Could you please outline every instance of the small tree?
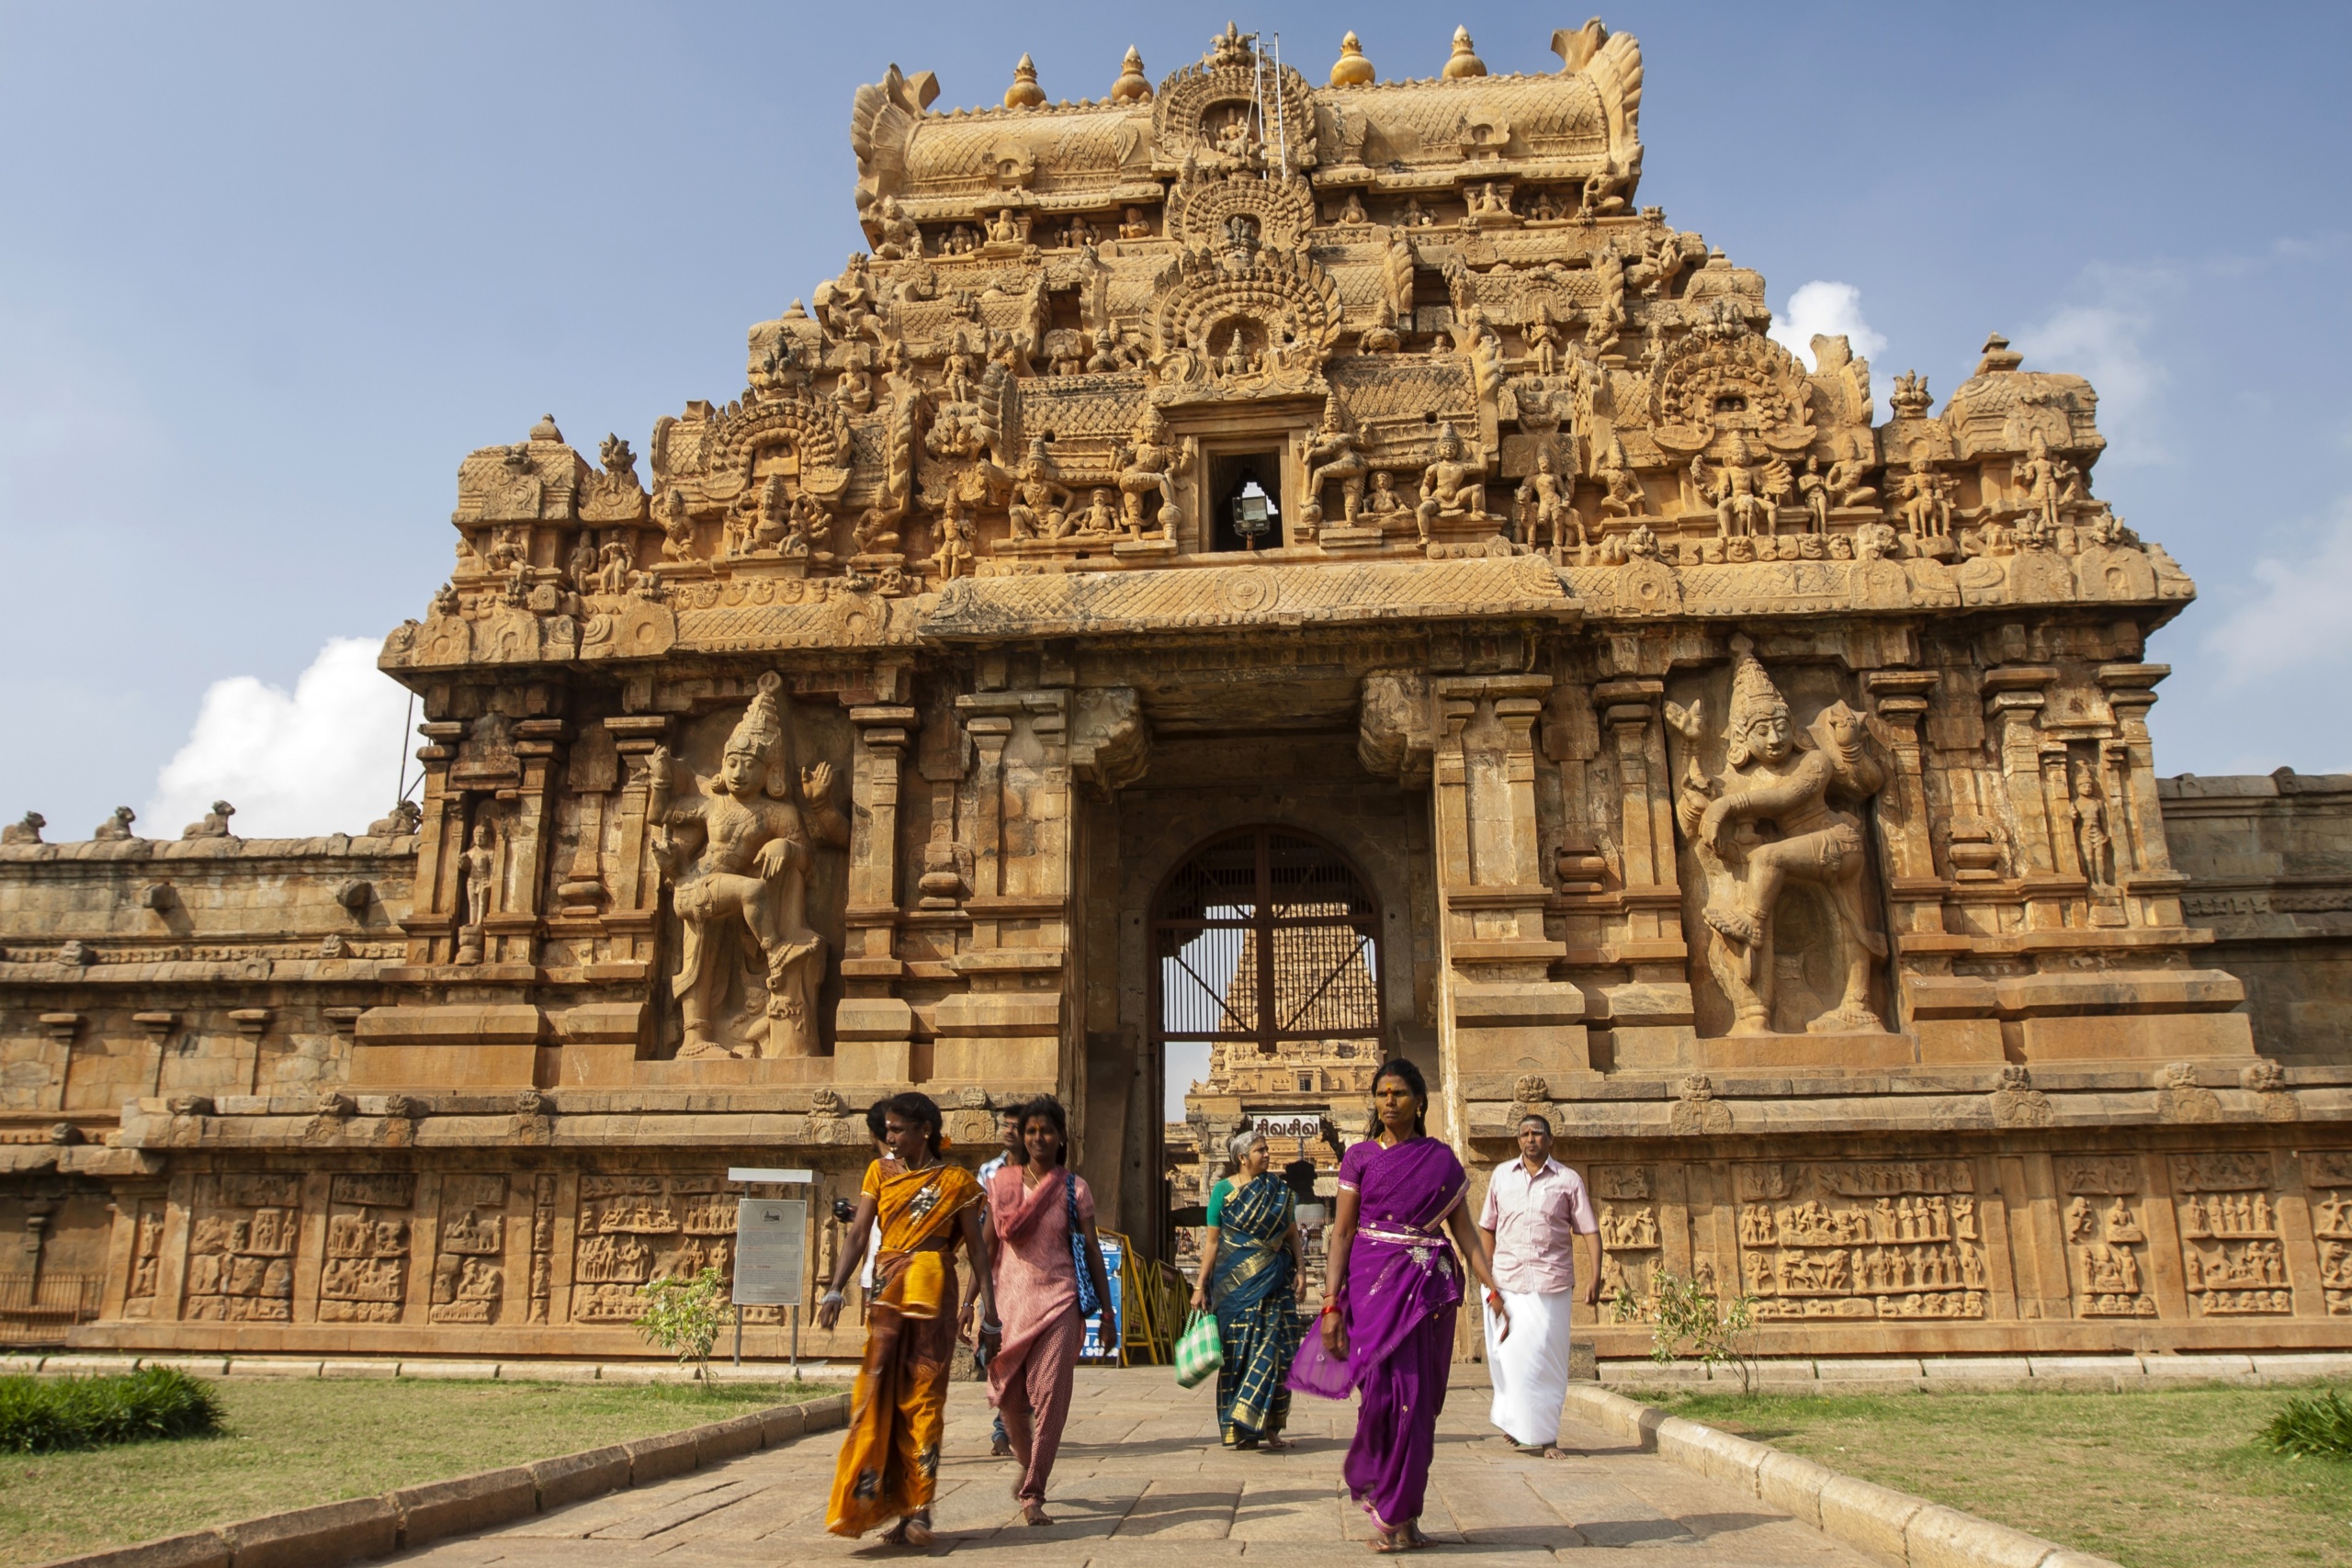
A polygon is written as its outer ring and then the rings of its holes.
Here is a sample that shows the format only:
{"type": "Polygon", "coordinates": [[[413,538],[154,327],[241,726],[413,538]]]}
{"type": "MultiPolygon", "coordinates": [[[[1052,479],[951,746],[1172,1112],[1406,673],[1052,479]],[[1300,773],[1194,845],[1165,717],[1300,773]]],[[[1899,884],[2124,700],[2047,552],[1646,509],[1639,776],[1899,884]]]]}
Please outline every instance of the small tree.
{"type": "Polygon", "coordinates": [[[699,1377],[707,1380],[707,1361],[721,1330],[732,1322],[734,1314],[726,1283],[716,1266],[707,1266],[691,1278],[661,1278],[638,1287],[638,1293],[649,1303],[647,1310],[635,1325],[650,1341],[684,1363],[694,1362],[699,1377]]]}
{"type": "Polygon", "coordinates": [[[1757,1297],[1744,1292],[1726,1303],[1720,1302],[1711,1280],[1700,1276],[1685,1279],[1661,1268],[1651,1274],[1649,1300],[1645,1302],[1622,1284],[1611,1306],[1615,1322],[1647,1320],[1654,1324],[1652,1359],[1661,1365],[1670,1363],[1687,1342],[1692,1357],[1710,1368],[1729,1362],[1740,1372],[1743,1397],[1752,1393],[1756,1346],[1755,1338],[1757,1297]]]}

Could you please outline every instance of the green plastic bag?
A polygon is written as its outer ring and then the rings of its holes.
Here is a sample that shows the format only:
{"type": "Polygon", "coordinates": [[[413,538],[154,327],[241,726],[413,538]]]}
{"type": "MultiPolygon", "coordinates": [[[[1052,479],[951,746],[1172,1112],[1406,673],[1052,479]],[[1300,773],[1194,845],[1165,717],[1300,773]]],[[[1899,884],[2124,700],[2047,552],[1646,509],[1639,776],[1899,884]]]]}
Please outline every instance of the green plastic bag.
{"type": "Polygon", "coordinates": [[[1195,1312],[1174,1348],[1174,1367],[1177,1382],[1184,1388],[1193,1388],[1218,1371],[1224,1361],[1220,1334],[1215,1315],[1205,1312],[1195,1312]]]}

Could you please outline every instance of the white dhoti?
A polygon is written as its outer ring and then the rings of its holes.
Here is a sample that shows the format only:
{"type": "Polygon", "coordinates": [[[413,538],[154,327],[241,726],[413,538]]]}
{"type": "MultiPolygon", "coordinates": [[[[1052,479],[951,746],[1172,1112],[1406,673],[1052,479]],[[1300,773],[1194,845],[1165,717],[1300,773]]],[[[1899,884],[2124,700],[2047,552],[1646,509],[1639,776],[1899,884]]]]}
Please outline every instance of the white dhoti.
{"type": "Polygon", "coordinates": [[[1491,1422],[1518,1444],[1544,1447],[1556,1442],[1569,1375],[1573,1290],[1548,1293],[1501,1292],[1510,1321],[1509,1337],[1498,1339],[1497,1315],[1486,1313],[1487,1356],[1494,1391],[1491,1422]]]}

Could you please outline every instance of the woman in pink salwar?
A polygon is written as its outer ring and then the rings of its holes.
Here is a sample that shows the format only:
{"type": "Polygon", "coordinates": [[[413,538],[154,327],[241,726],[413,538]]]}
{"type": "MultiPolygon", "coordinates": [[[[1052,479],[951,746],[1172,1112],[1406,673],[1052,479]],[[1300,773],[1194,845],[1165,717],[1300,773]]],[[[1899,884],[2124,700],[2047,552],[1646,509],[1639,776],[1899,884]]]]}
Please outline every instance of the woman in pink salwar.
{"type": "MultiPolygon", "coordinates": [[[[1026,1165],[1007,1164],[991,1177],[987,1218],[995,1305],[1001,1317],[1002,1342],[989,1365],[990,1402],[999,1408],[1021,1472],[1013,1489],[1028,1525],[1052,1524],[1044,1507],[1046,1486],[1068,1415],[1075,1369],[1085,1332],[1080,1302],[1078,1259],[1081,1255],[1098,1302],[1113,1302],[1096,1234],[1094,1202],[1087,1184],[1066,1168],[1067,1126],[1063,1107],[1045,1096],[1021,1111],[1026,1165]]],[[[1106,1305],[1104,1340],[1115,1344],[1114,1313],[1106,1305]]]]}
{"type": "Polygon", "coordinates": [[[1509,1334],[1509,1318],[1468,1207],[1464,1169],[1448,1145],[1425,1134],[1427,1090],[1419,1070],[1408,1061],[1385,1063],[1375,1077],[1370,1136],[1347,1150],[1340,1168],[1336,1215],[1328,1235],[1329,1271],[1319,1336],[1308,1338],[1293,1366],[1292,1387],[1333,1399],[1360,1394],[1358,1424],[1343,1466],[1344,1481],[1373,1520],[1372,1550],[1385,1553],[1426,1545],[1417,1520],[1423,1507],[1437,1418],[1442,1408],[1463,1282],[1443,1232],[1449,1230],[1476,1277],[1487,1287],[1487,1310],[1498,1319],[1499,1337],[1509,1334]]]}

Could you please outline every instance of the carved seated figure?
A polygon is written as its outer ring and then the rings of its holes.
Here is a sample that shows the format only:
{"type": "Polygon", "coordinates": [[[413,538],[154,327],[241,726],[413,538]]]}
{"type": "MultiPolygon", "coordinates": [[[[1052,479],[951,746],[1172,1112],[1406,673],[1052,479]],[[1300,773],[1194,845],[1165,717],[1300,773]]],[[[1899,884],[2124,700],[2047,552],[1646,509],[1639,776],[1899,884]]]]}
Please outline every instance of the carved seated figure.
{"type": "Polygon", "coordinates": [[[99,825],[91,837],[96,841],[128,841],[138,837],[131,829],[136,815],[132,808],[126,806],[119,806],[115,808],[107,821],[99,825]]]}
{"type": "Polygon", "coordinates": [[[208,813],[200,821],[187,825],[183,831],[182,837],[187,840],[231,837],[228,818],[235,813],[235,807],[226,800],[216,800],[208,813]]]}
{"type": "Polygon", "coordinates": [[[1898,482],[1895,497],[1900,513],[1909,525],[1910,536],[1916,540],[1950,536],[1952,511],[1950,495],[1941,476],[1929,468],[1924,457],[1914,457],[1898,482]]]}
{"type": "Polygon", "coordinates": [[[814,841],[841,846],[848,842],[847,826],[829,799],[832,769],[822,761],[798,772],[799,804],[794,803],[780,677],[772,671],[761,676],[757,692],[726,743],[720,771],[714,778],[693,775],[700,795],[684,801],[673,798],[673,760],[665,746],[650,758],[649,819],[656,827],[653,853],[674,891],[674,906],[684,931],[680,967],[671,982],[684,1018],[680,1059],[729,1055],[808,1056],[818,1049],[817,994],[825,968],[825,941],[808,923],[808,887],[814,841]],[[743,967],[738,954],[744,938],[756,944],[763,963],[767,994],[764,1018],[743,1030],[740,1043],[725,1040],[727,993],[743,967]]]}
{"type": "Polygon", "coordinates": [[[1623,517],[1645,514],[1647,511],[1647,497],[1638,477],[1632,468],[1621,440],[1612,436],[1595,476],[1602,485],[1605,492],[1599,502],[1604,516],[1623,517]]]}
{"type": "Polygon", "coordinates": [[[905,215],[896,197],[885,196],[879,203],[877,223],[880,238],[874,253],[878,259],[894,260],[920,257],[924,252],[921,226],[905,215]]]}
{"type": "Polygon", "coordinates": [[[1368,219],[1359,193],[1351,189],[1347,194],[1340,210],[1333,220],[1336,224],[1363,224],[1368,222],[1368,219]]]}
{"type": "Polygon", "coordinates": [[[1440,426],[1436,458],[1424,470],[1420,487],[1420,501],[1416,512],[1419,538],[1424,545],[1430,540],[1432,525],[1442,520],[1478,520],[1487,517],[1482,464],[1475,465],[1465,459],[1464,442],[1450,421],[1440,426]]]}
{"type": "Polygon", "coordinates": [[[1070,530],[1067,514],[1072,493],[1056,479],[1042,437],[1034,442],[1016,476],[1008,513],[1012,539],[1028,540],[1041,536],[1057,541],[1070,530]]]}
{"type": "Polygon", "coordinates": [[[422,820],[422,809],[415,801],[403,800],[397,802],[388,816],[371,822],[368,834],[372,837],[392,837],[413,835],[419,831],[422,820]]]}
{"type": "Polygon", "coordinates": [[[1118,236],[1121,240],[1142,240],[1150,238],[1152,232],[1150,223],[1140,208],[1130,207],[1125,209],[1124,219],[1119,228],[1118,236]]]}
{"type": "Polygon", "coordinates": [[[1774,457],[1760,464],[1753,462],[1744,440],[1735,434],[1726,443],[1720,469],[1709,470],[1703,454],[1691,461],[1691,479],[1700,494],[1713,505],[1718,519],[1718,538],[1751,537],[1759,531],[1768,537],[1775,534],[1775,508],[1792,488],[1792,478],[1784,462],[1774,457]]]}
{"type": "Polygon", "coordinates": [[[1087,508],[1075,517],[1075,531],[1078,535],[1091,537],[1109,536],[1116,532],[1119,523],[1119,514],[1112,501],[1112,493],[1108,489],[1097,488],[1092,490],[1087,508]]]}
{"type": "MultiPolygon", "coordinates": [[[[1867,855],[1859,818],[1839,806],[1858,806],[1883,787],[1885,772],[1869,751],[1860,717],[1840,702],[1825,710],[1804,737],[1793,732],[1787,704],[1742,637],[1734,637],[1735,669],[1725,735],[1726,773],[1711,779],[1691,763],[1677,804],[1677,818],[1705,874],[1709,965],[1734,1008],[1733,1035],[1772,1033],[1777,907],[1787,883],[1809,884],[1822,890],[1835,917],[1821,934],[1830,969],[1840,976],[1838,1000],[1806,1026],[1814,1032],[1875,1032],[1882,1027],[1867,1002],[1871,962],[1886,953],[1885,940],[1866,924],[1861,885],[1867,855]]],[[[1668,721],[1695,745],[1704,727],[1699,708],[1668,705],[1668,721]]]]}
{"type": "Polygon", "coordinates": [[[0,827],[0,844],[14,845],[32,845],[43,842],[41,833],[46,825],[46,818],[38,811],[28,811],[18,822],[0,827]]]}
{"type": "Polygon", "coordinates": [[[1372,472],[1370,491],[1362,504],[1361,514],[1367,517],[1383,518],[1402,513],[1406,509],[1395,488],[1395,475],[1389,470],[1383,469],[1372,472]]]}

